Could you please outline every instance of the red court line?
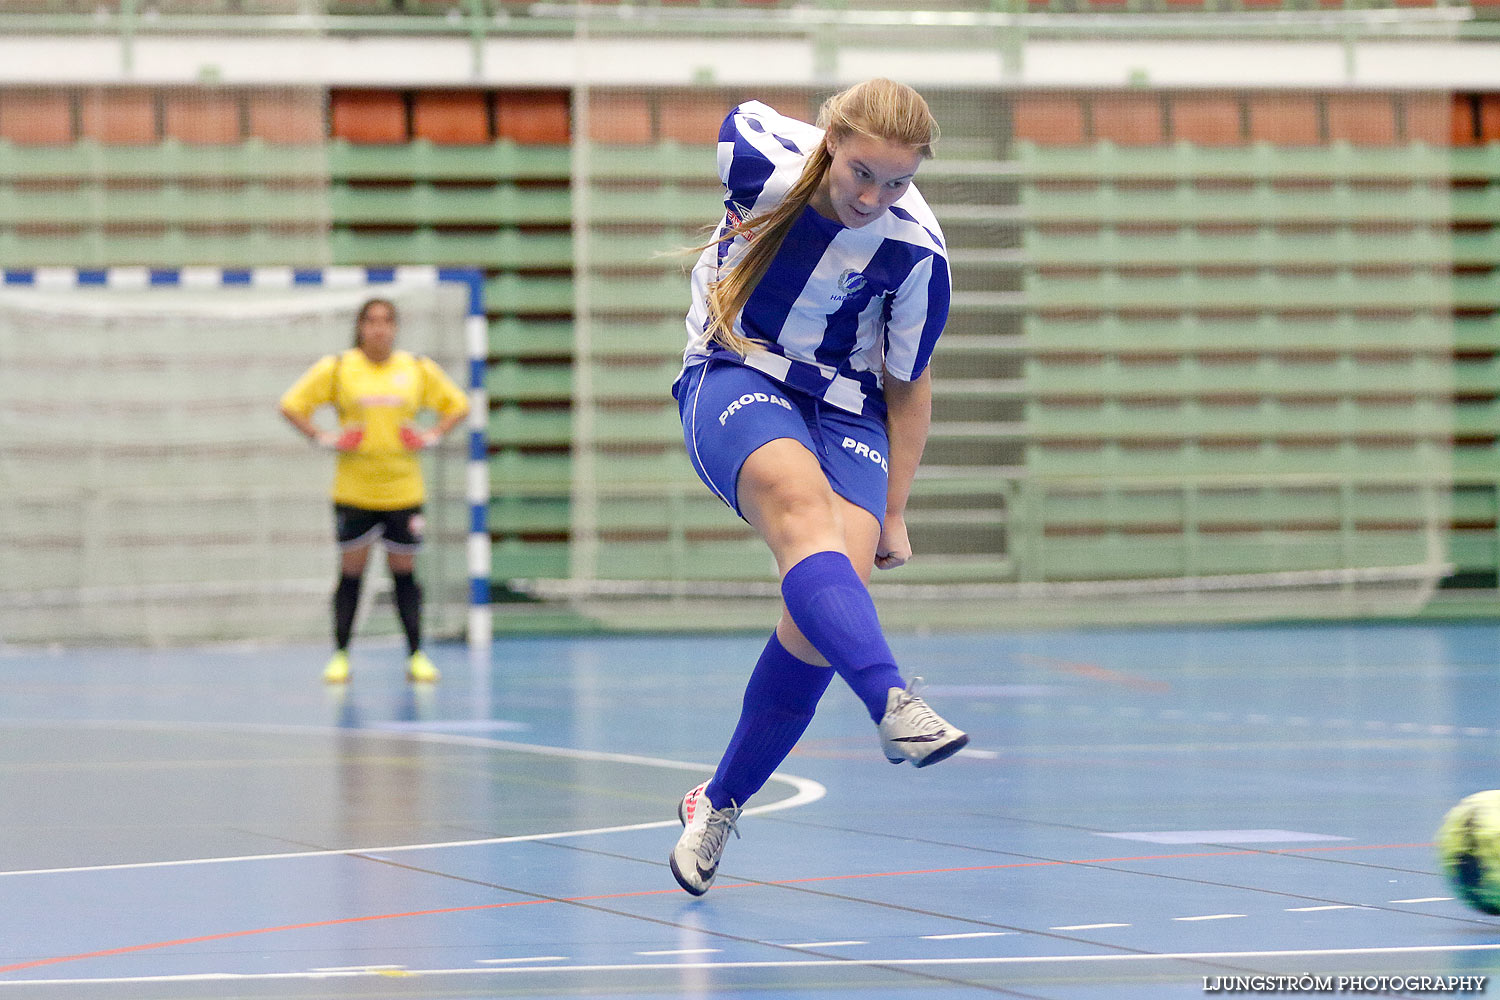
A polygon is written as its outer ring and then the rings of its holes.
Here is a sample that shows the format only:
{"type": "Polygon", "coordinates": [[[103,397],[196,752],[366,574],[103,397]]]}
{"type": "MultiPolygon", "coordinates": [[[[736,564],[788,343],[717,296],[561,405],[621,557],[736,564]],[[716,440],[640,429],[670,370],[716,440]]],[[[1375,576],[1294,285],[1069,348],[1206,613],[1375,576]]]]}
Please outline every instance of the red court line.
{"type": "Polygon", "coordinates": [[[342,918],[228,932],[121,947],[80,954],[33,960],[0,967],[0,973],[5,973],[81,960],[125,955],[185,945],[225,940],[278,932],[354,924],[363,922],[474,911],[545,903],[551,900],[522,900],[511,902],[342,918]]]}
{"type": "Polygon", "coordinates": [[[1021,653],[1013,657],[1020,661],[1054,669],[1090,679],[1156,693],[1164,693],[1172,690],[1169,683],[1145,678],[1132,674],[1103,667],[1093,663],[1072,661],[1021,653]]]}
{"type": "Polygon", "coordinates": [[[1433,848],[1433,843],[1418,844],[1348,845],[1295,849],[1234,850],[1228,851],[1182,853],[1126,857],[1064,860],[1048,860],[965,867],[831,876],[818,876],[770,882],[738,883],[719,888],[738,888],[763,885],[788,885],[814,882],[984,871],[1055,866],[1094,865],[1164,860],[1220,857],[1282,855],[1294,856],[1304,852],[1357,851],[1412,848],[1433,848]]]}
{"type": "MultiPolygon", "coordinates": [[[[679,889],[671,888],[555,899],[534,899],[343,918],[233,931],[26,961],[0,967],[0,974],[91,959],[133,954],[179,946],[241,938],[288,931],[347,925],[368,922],[536,905],[554,902],[577,903],[679,893],[679,889]]],[[[1274,850],[1244,850],[1166,854],[1126,857],[1069,860],[1047,860],[975,866],[829,876],[817,876],[766,882],[743,882],[719,886],[719,890],[802,884],[818,882],[1033,868],[1235,856],[1291,855],[1304,852],[1359,851],[1432,847],[1432,843],[1417,844],[1356,845],[1274,850]]]]}

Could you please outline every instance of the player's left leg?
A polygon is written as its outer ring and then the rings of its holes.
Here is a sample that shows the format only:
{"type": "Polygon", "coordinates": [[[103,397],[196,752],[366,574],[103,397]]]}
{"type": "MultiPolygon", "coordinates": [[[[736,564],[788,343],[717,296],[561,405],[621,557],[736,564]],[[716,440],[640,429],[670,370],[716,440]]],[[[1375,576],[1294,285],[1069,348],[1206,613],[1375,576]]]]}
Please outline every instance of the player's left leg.
{"type": "MultiPolygon", "coordinates": [[[[784,606],[780,623],[760,655],[745,690],[740,717],[728,747],[704,793],[717,808],[732,804],[744,805],[790,753],[813,718],[818,703],[835,671],[798,629],[784,606]]],[[[825,501],[839,513],[835,522],[844,535],[843,550],[853,556],[852,564],[864,566],[859,585],[868,581],[880,528],[874,516],[837,496],[830,496],[825,501]]],[[[889,687],[905,687],[897,673],[876,694],[883,712],[885,694],[889,687]]]]}
{"type": "MultiPolygon", "coordinates": [[[[863,703],[877,726],[882,750],[892,763],[910,762],[919,768],[946,759],[967,744],[967,735],[938,716],[918,694],[920,677],[908,684],[902,679],[884,635],[868,586],[882,527],[873,510],[883,509],[885,486],[883,466],[846,447],[836,447],[826,437],[819,462],[828,482],[835,521],[842,529],[842,550],[823,548],[808,553],[798,524],[767,508],[762,487],[741,477],[741,495],[752,523],[765,518],[764,531],[783,568],[782,591],[785,604],[776,634],[790,655],[812,664],[830,662],[863,703]]],[[[825,426],[848,418],[829,414],[821,431],[846,443],[872,431],[825,426]]],[[[878,451],[884,451],[883,434],[875,442],[878,451]]]]}
{"type": "Polygon", "coordinates": [[[817,454],[775,440],[750,456],[742,466],[738,486],[741,511],[771,548],[780,570],[784,611],[777,632],[789,652],[811,663],[829,663],[864,702],[874,721],[883,714],[888,689],[904,686],[866,586],[881,528],[875,510],[884,511],[887,478],[878,463],[845,475],[845,450],[824,440],[817,454]]]}
{"type": "Polygon", "coordinates": [[[415,561],[422,544],[424,525],[421,507],[391,512],[388,516],[385,535],[388,565],[392,576],[396,606],[408,646],[408,679],[414,682],[431,683],[440,679],[440,673],[422,650],[422,590],[415,577],[415,561]]]}

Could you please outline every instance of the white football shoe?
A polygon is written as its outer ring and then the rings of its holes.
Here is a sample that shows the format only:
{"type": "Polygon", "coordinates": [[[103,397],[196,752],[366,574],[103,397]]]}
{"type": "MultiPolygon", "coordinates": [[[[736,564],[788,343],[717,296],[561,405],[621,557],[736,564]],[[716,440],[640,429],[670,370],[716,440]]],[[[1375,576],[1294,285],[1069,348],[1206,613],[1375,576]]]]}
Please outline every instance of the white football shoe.
{"type": "Polygon", "coordinates": [[[733,803],[724,809],[714,809],[706,794],[707,781],[687,793],[679,804],[678,813],[684,829],[670,856],[669,864],[674,876],[683,889],[697,897],[706,893],[715,878],[720,860],[730,832],[739,837],[736,824],[742,809],[733,803]]]}
{"type": "Polygon", "coordinates": [[[945,760],[968,744],[968,736],[936,714],[918,694],[923,682],[921,678],[913,678],[906,689],[892,687],[889,691],[885,713],[877,726],[882,750],[890,763],[897,764],[909,761],[919,768],[945,760]]]}

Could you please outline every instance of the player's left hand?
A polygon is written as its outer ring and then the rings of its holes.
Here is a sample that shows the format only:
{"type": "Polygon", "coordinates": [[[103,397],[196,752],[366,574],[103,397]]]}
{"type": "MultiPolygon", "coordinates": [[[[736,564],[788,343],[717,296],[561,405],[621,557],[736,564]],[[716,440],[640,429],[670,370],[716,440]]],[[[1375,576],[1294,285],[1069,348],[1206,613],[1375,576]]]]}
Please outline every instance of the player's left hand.
{"type": "Polygon", "coordinates": [[[877,544],[875,563],[876,567],[883,570],[893,569],[905,564],[913,556],[903,515],[892,515],[887,513],[877,544]]]}
{"type": "Polygon", "coordinates": [[[404,446],[411,451],[420,451],[433,445],[437,439],[431,432],[424,432],[409,424],[403,424],[399,429],[399,436],[404,446]]]}

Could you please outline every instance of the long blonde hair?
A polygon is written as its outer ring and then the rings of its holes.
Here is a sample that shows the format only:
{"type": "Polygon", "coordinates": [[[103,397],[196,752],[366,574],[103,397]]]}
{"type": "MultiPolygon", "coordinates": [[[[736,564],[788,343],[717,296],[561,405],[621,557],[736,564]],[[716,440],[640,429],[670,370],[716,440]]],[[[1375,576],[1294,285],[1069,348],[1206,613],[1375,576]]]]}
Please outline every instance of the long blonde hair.
{"type": "Polygon", "coordinates": [[[758,346],[757,342],[734,332],[734,323],[796,221],[824,181],[832,161],[831,149],[855,134],[916,149],[922,159],[931,158],[940,131],[925,100],[912,87],[883,78],[874,78],[853,86],[829,98],[820,109],[816,123],[827,135],[809,155],[799,178],[775,209],[741,221],[711,242],[695,249],[700,252],[741,235],[748,245],[732,269],[708,285],[709,339],[743,356],[758,346]]]}

